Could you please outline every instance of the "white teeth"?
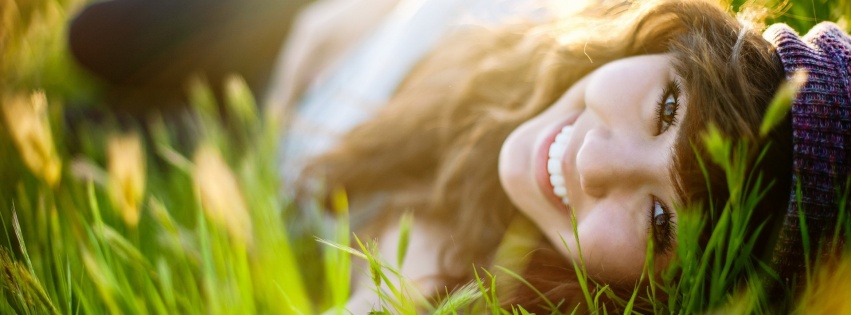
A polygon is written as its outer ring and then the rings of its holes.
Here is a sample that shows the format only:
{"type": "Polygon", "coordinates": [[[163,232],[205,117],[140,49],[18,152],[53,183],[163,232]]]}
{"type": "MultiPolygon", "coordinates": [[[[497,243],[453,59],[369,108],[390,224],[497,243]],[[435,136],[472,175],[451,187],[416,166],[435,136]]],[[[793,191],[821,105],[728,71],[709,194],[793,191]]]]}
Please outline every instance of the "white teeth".
{"type": "Polygon", "coordinates": [[[567,189],[565,185],[565,179],[562,171],[561,160],[565,153],[573,129],[573,125],[563,127],[561,131],[556,135],[554,142],[550,146],[548,152],[547,170],[550,175],[549,181],[553,187],[553,193],[560,198],[564,204],[568,206],[570,205],[569,200],[567,197],[567,189]]]}
{"type": "Polygon", "coordinates": [[[564,185],[565,181],[564,177],[561,175],[551,175],[550,178],[550,183],[554,185],[564,185]]]}
{"type": "Polygon", "coordinates": [[[556,142],[550,146],[549,150],[548,155],[550,159],[561,159],[566,149],[566,145],[556,142]]]}
{"type": "Polygon", "coordinates": [[[561,165],[559,160],[552,159],[548,159],[547,167],[549,174],[553,175],[554,174],[561,174],[562,170],[561,165]]]}
{"type": "Polygon", "coordinates": [[[561,197],[565,197],[567,193],[567,191],[565,187],[563,186],[554,186],[554,192],[557,196],[561,197]]]}

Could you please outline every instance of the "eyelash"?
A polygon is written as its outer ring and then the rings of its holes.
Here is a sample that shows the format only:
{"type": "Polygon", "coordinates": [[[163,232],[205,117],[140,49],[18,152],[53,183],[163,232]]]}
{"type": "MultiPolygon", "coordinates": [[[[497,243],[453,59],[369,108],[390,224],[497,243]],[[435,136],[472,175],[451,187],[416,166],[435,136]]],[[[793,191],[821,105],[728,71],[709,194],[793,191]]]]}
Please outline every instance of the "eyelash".
{"type": "Polygon", "coordinates": [[[676,229],[676,224],[673,222],[671,213],[666,206],[655,197],[651,197],[652,200],[649,214],[650,229],[654,244],[654,251],[658,254],[665,253],[669,251],[673,245],[675,238],[674,233],[676,229]],[[661,211],[660,215],[656,213],[657,206],[661,211]],[[660,222],[659,220],[664,220],[664,222],[660,222]]]}
{"type": "Polygon", "coordinates": [[[657,135],[662,134],[677,123],[677,112],[679,109],[679,98],[681,91],[679,83],[676,81],[670,81],[663,90],[660,99],[657,104],[656,111],[657,131],[657,135]],[[667,107],[669,98],[671,98],[672,103],[669,114],[667,111],[667,107]]]}
{"type": "MultiPolygon", "coordinates": [[[[676,227],[672,219],[671,213],[666,206],[655,197],[652,197],[649,215],[649,220],[650,232],[653,238],[654,250],[657,254],[667,253],[672,247],[675,240],[674,234],[676,227]],[[661,212],[656,214],[658,208],[661,212]]],[[[679,109],[679,99],[681,91],[679,83],[675,81],[670,81],[665,87],[662,92],[656,108],[657,135],[662,134],[677,123],[677,112],[679,109]]]]}

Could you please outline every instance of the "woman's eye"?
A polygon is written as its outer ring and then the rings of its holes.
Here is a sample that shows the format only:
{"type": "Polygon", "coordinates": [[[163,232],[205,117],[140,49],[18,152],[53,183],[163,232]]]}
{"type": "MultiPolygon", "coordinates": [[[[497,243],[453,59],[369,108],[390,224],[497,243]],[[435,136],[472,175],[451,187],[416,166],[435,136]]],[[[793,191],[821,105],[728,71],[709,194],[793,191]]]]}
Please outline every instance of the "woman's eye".
{"type": "Polygon", "coordinates": [[[671,248],[674,242],[674,230],[670,212],[667,209],[661,202],[653,198],[653,202],[651,212],[651,233],[655,247],[655,251],[658,253],[665,253],[671,248]]]}
{"type": "Polygon", "coordinates": [[[662,96],[657,105],[657,135],[663,133],[676,123],[676,117],[679,106],[679,99],[680,89],[679,85],[676,81],[672,81],[662,90],[662,96]]]}

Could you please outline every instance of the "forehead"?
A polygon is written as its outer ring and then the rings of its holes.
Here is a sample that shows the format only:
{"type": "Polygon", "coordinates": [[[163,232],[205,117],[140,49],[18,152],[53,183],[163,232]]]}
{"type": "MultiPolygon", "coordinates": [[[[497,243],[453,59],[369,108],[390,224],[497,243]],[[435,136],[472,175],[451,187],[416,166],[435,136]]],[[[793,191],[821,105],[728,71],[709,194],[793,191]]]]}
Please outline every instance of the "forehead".
{"type": "Polygon", "coordinates": [[[632,56],[615,60],[606,64],[595,71],[604,73],[611,72],[616,72],[622,74],[627,74],[623,72],[629,72],[628,74],[660,74],[675,75],[674,58],[672,54],[668,53],[664,54],[656,54],[632,56]]]}
{"type": "MultiPolygon", "coordinates": [[[[591,79],[590,89],[604,87],[610,97],[621,97],[623,102],[641,101],[651,103],[656,103],[660,97],[663,89],[670,87],[670,82],[679,83],[681,79],[675,66],[675,58],[670,54],[652,54],[626,57],[608,63],[602,66],[589,75],[591,79]],[[633,98],[639,95],[645,99],[639,100],[633,98]]],[[[655,119],[655,117],[644,117],[647,121],[655,119]]]]}

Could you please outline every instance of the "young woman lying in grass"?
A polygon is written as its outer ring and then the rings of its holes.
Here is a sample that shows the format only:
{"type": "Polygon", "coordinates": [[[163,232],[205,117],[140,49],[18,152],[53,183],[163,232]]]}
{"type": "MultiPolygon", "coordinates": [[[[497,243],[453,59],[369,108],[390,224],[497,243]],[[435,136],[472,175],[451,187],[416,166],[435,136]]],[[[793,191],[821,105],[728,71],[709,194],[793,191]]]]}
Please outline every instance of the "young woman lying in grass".
{"type": "MultiPolygon", "coordinates": [[[[640,279],[658,276],[677,256],[680,211],[703,211],[709,222],[698,232],[702,245],[706,243],[722,208],[742,193],[728,188],[728,178],[705,135],[719,134],[748,146],[734,154],[751,165],[744,174],[760,175],[762,196],[749,215],[747,239],[757,236],[752,266],[763,260],[774,269],[773,278],[791,286],[806,264],[804,258],[833,227],[849,168],[851,82],[851,40],[834,24],[820,24],[804,40],[784,25],[774,25],[763,34],[760,7],[735,16],[722,5],[707,1],[645,1],[596,4],[571,15],[497,28],[473,28],[454,32],[410,71],[387,102],[356,127],[333,136],[328,149],[315,152],[304,167],[298,167],[296,184],[303,197],[321,193],[316,187],[344,187],[349,197],[353,229],[361,240],[377,239],[380,254],[390,260],[397,255],[400,215],[412,210],[414,219],[409,248],[401,270],[421,294],[434,299],[472,280],[478,267],[492,267],[511,222],[531,221],[542,236],[538,245],[525,252],[526,268],[517,271],[543,294],[522,288],[504,294],[501,302],[540,311],[550,308],[547,299],[563,311],[587,302],[574,266],[581,266],[590,278],[629,298],[640,279]],[[793,78],[800,88],[789,115],[768,132],[759,130],[771,101],[783,81],[793,78]]],[[[382,307],[369,276],[361,271],[348,307],[357,314],[382,307]]],[[[295,136],[305,105],[297,105],[284,146],[287,153],[295,136]]],[[[294,171],[283,154],[285,173],[294,171]]],[[[333,111],[325,117],[333,123],[333,111]]]]}

